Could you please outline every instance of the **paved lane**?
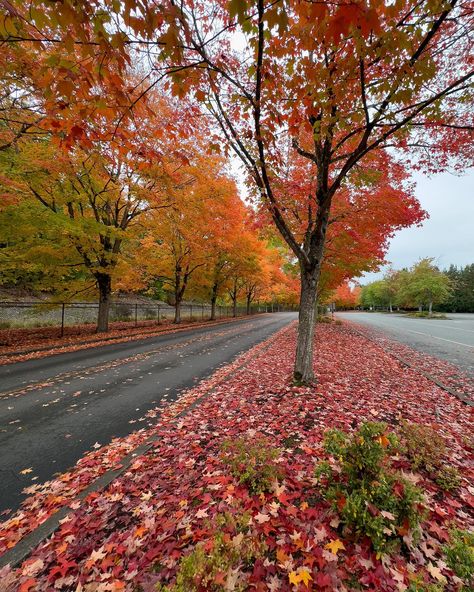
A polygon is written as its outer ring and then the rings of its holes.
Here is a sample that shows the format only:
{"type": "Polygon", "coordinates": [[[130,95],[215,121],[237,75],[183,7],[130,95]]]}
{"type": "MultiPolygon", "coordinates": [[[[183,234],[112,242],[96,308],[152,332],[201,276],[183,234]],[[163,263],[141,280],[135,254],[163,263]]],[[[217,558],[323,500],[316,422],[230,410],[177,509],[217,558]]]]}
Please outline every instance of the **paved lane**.
{"type": "Polygon", "coordinates": [[[387,335],[420,351],[445,360],[457,366],[467,374],[474,377],[474,314],[459,314],[449,313],[446,320],[410,318],[396,313],[389,314],[383,313],[339,312],[338,317],[374,327],[387,333],[387,335]]]}
{"type": "Polygon", "coordinates": [[[0,367],[0,510],[17,507],[23,498],[22,489],[34,483],[40,483],[71,466],[96,443],[107,444],[113,437],[122,436],[147,425],[145,414],[162,400],[175,400],[180,392],[212,373],[218,366],[228,363],[238,354],[250,348],[297,318],[297,313],[274,313],[177,333],[57,355],[0,367]],[[31,467],[33,471],[24,475],[19,472],[31,467]]]}

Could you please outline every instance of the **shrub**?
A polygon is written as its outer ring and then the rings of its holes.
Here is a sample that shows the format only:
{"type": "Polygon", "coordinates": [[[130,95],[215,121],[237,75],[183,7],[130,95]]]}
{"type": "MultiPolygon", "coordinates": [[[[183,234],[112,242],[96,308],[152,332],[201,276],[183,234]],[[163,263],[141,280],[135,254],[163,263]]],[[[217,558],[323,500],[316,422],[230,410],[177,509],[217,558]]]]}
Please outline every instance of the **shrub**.
{"type": "Polygon", "coordinates": [[[317,323],[327,323],[329,324],[333,322],[332,318],[326,315],[318,315],[317,318],[317,323]]]}
{"type": "Polygon", "coordinates": [[[417,318],[436,319],[440,319],[444,320],[448,317],[444,314],[437,313],[433,313],[430,315],[428,311],[423,311],[421,312],[416,312],[408,313],[406,316],[413,318],[417,318]]]}
{"type": "Polygon", "coordinates": [[[451,491],[455,490],[460,486],[461,480],[458,470],[454,467],[443,465],[436,472],[435,481],[440,488],[446,491],[451,491]]]}
{"type": "Polygon", "coordinates": [[[251,494],[257,494],[270,490],[275,480],[282,478],[282,471],[275,461],[281,455],[281,450],[276,448],[271,447],[268,441],[263,438],[251,441],[245,438],[241,438],[236,440],[228,440],[223,443],[222,448],[222,459],[225,464],[229,466],[231,473],[238,482],[246,486],[251,494]]]}
{"type": "Polygon", "coordinates": [[[415,581],[411,582],[406,592],[444,592],[444,584],[430,584],[424,583],[421,579],[417,578],[415,581]]]}
{"type": "Polygon", "coordinates": [[[260,537],[251,531],[248,524],[250,517],[247,513],[236,517],[226,513],[217,516],[213,522],[213,529],[215,533],[212,541],[198,543],[192,552],[181,559],[176,576],[176,583],[166,586],[158,584],[156,592],[200,592],[204,590],[211,592],[223,592],[230,589],[236,592],[242,592],[249,589],[245,570],[251,570],[256,560],[263,557],[267,547],[260,537]]]}
{"type": "Polygon", "coordinates": [[[459,473],[455,467],[447,466],[444,462],[444,458],[446,454],[446,445],[445,441],[435,430],[428,426],[411,423],[403,421],[401,427],[401,431],[404,447],[404,451],[415,470],[422,469],[426,471],[432,475],[436,483],[444,490],[449,491],[456,489],[460,483],[460,478],[459,473]]]}
{"type": "Polygon", "coordinates": [[[320,464],[316,470],[324,496],[339,514],[344,527],[349,529],[355,536],[369,536],[375,551],[379,554],[392,551],[399,545],[401,537],[412,530],[415,534],[424,514],[422,492],[405,479],[392,468],[389,453],[396,449],[397,441],[394,434],[387,433],[387,426],[382,423],[368,422],[363,424],[357,433],[350,435],[339,430],[331,430],[326,433],[324,443],[325,451],[333,456],[338,466],[337,472],[328,462],[320,464]]]}
{"type": "Polygon", "coordinates": [[[456,528],[450,531],[450,540],[448,544],[442,548],[446,556],[446,562],[449,568],[460,578],[464,581],[469,588],[463,588],[468,592],[468,590],[474,590],[474,532],[464,531],[456,528]]]}
{"type": "Polygon", "coordinates": [[[417,470],[421,468],[430,472],[441,464],[446,451],[446,445],[444,440],[435,430],[428,426],[403,421],[401,425],[401,435],[402,435],[406,454],[411,462],[414,469],[417,470]]]}

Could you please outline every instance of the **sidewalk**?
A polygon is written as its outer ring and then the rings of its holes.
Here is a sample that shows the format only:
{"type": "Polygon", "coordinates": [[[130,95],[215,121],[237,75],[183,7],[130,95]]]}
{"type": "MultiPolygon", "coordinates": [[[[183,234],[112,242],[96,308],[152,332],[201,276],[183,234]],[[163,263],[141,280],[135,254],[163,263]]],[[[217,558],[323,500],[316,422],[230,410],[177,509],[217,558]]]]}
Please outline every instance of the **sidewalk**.
{"type": "Polygon", "coordinates": [[[52,538],[38,548],[18,570],[0,569],[0,590],[28,592],[45,590],[182,592],[183,588],[170,586],[184,564],[199,575],[217,547],[222,563],[206,586],[188,590],[245,590],[294,592],[303,590],[460,591],[460,582],[446,564],[442,549],[452,522],[465,530],[473,526],[472,409],[412,370],[402,366],[373,342],[351,330],[350,326],[318,325],[315,361],[318,387],[293,387],[290,382],[296,331],[294,324],[244,355],[187,393],[177,403],[152,414],[150,427],[88,454],[71,472],[43,486],[33,484],[22,511],[1,524],[0,549],[12,548],[18,539],[71,499],[98,475],[119,463],[121,457],[151,436],[157,439],[151,451],[135,458],[131,466],[105,490],[91,493],[83,502],[72,503],[73,512],[65,518],[52,538]],[[424,471],[413,471],[405,458],[396,460],[404,472],[424,491],[427,513],[419,542],[406,537],[404,553],[376,556],[367,541],[344,535],[338,515],[319,494],[314,467],[327,456],[322,446],[324,431],[331,427],[352,431],[366,421],[381,421],[397,432],[401,419],[431,426],[446,439],[450,463],[463,475],[460,487],[452,493],[443,492],[424,471]],[[237,481],[226,458],[226,448],[239,443],[271,452],[265,465],[273,469],[271,490],[259,491],[237,481]],[[413,571],[420,575],[425,586],[443,584],[444,588],[412,587],[413,571]],[[212,389],[205,399],[176,421],[176,415],[212,389]]]}

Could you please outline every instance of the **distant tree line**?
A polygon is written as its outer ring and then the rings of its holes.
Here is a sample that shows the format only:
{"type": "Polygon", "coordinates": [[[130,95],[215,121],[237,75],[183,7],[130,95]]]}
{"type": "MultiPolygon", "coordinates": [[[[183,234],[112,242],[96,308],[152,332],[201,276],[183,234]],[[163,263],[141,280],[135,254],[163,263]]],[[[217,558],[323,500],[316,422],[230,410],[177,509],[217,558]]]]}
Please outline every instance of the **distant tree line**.
{"type": "Polygon", "coordinates": [[[453,265],[447,270],[440,270],[433,262],[433,258],[424,258],[408,269],[396,270],[390,269],[382,279],[363,286],[360,295],[360,305],[364,308],[382,308],[392,311],[396,308],[426,310],[430,314],[435,310],[446,312],[474,312],[474,263],[461,268],[453,265]]]}
{"type": "Polygon", "coordinates": [[[449,279],[453,288],[450,295],[446,301],[440,303],[439,310],[443,311],[458,312],[474,312],[474,263],[463,267],[459,267],[452,265],[444,272],[449,279]]]}

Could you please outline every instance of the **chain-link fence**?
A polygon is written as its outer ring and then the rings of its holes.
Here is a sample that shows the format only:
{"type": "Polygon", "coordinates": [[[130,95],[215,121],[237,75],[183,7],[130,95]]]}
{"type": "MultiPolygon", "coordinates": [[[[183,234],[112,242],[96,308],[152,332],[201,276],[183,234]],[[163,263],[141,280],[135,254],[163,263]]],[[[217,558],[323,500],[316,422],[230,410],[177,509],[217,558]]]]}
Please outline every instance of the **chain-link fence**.
{"type": "MultiPolygon", "coordinates": [[[[96,324],[99,304],[94,302],[44,303],[23,301],[7,302],[0,302],[0,329],[23,328],[58,327],[62,336],[65,327],[86,324],[96,324]]],[[[144,303],[122,302],[118,301],[111,304],[109,319],[110,323],[126,322],[134,326],[157,324],[173,320],[175,313],[174,307],[161,303],[144,303]]],[[[181,322],[192,321],[209,320],[211,313],[211,306],[207,304],[181,304],[181,322]]],[[[250,314],[283,310],[283,307],[276,305],[251,305],[250,314]]],[[[216,306],[215,315],[217,319],[228,318],[234,316],[233,306],[216,306]]],[[[239,305],[236,310],[236,316],[242,316],[247,314],[247,308],[239,305]]]]}

